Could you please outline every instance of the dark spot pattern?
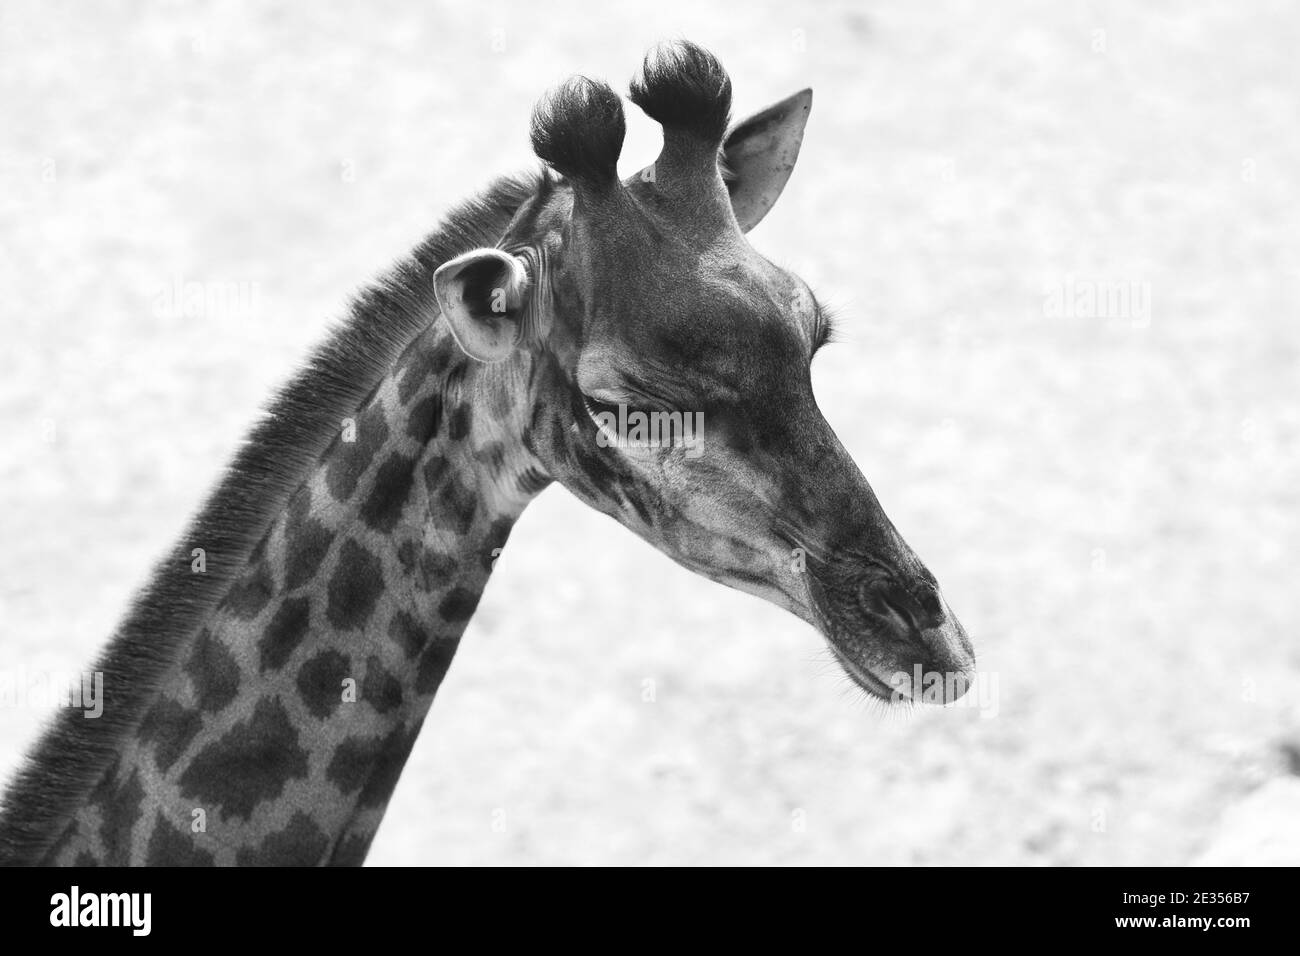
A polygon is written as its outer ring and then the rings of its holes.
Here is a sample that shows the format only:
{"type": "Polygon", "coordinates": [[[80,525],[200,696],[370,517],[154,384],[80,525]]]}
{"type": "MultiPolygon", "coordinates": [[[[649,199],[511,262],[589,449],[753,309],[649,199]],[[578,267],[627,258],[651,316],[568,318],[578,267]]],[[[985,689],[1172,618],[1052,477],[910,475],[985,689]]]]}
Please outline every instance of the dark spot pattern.
{"type": "Polygon", "coordinates": [[[257,616],[272,597],[274,585],[270,572],[265,564],[259,564],[244,574],[230,589],[224,603],[230,613],[241,619],[249,620],[257,616]]]}
{"type": "Polygon", "coordinates": [[[397,550],[397,557],[404,574],[409,575],[415,572],[419,556],[420,548],[417,542],[409,539],[401,542],[397,550]]]}
{"type": "Polygon", "coordinates": [[[503,547],[507,541],[513,528],[515,521],[514,517],[501,517],[493,520],[489,528],[487,538],[489,543],[495,547],[503,547]]]}
{"type": "Polygon", "coordinates": [[[448,461],[446,457],[435,453],[426,462],[423,469],[423,476],[426,488],[431,499],[435,497],[444,477],[448,471],[448,461]]]}
{"type": "Polygon", "coordinates": [[[259,803],[279,797],[290,779],[305,778],[308,772],[308,755],[299,745],[298,734],[278,697],[264,697],[257,704],[251,717],[233,727],[218,740],[203,747],[180,777],[179,784],[183,796],[196,798],[203,805],[219,807],[223,819],[233,816],[248,819],[259,803]]]}
{"type": "Polygon", "coordinates": [[[434,353],[422,338],[411,345],[400,363],[397,371],[398,381],[398,395],[400,403],[404,406],[412,400],[418,392],[421,385],[430,375],[429,365],[434,353]]]}
{"type": "Polygon", "coordinates": [[[154,746],[155,767],[165,774],[183,753],[202,728],[203,718],[199,711],[188,708],[175,699],[162,698],[153,705],[142,720],[138,731],[139,739],[154,746]]]}
{"type": "Polygon", "coordinates": [[[454,576],[456,571],[456,562],[451,556],[426,548],[421,554],[416,581],[416,585],[419,590],[426,592],[437,592],[442,588],[443,584],[454,576]]]}
{"type": "Polygon", "coordinates": [[[474,453],[476,461],[491,474],[498,474],[503,470],[506,454],[505,445],[499,441],[492,441],[474,453]]]}
{"type": "Polygon", "coordinates": [[[474,489],[464,483],[453,473],[448,473],[442,483],[438,497],[443,507],[434,511],[435,523],[441,528],[449,529],[460,535],[466,534],[471,528],[478,506],[478,497],[474,489]]]}
{"type": "Polygon", "coordinates": [[[213,866],[215,861],[211,853],[198,847],[192,836],[176,828],[159,812],[156,816],[146,852],[146,866],[213,866]]]}
{"type": "Polygon", "coordinates": [[[571,447],[575,466],[593,486],[598,495],[606,499],[616,500],[617,476],[612,457],[602,455],[595,450],[598,446],[593,442],[577,441],[571,447]]]}
{"type": "Polygon", "coordinates": [[[321,862],[329,846],[329,841],[323,830],[304,813],[300,811],[294,814],[285,828],[265,837],[257,848],[242,848],[237,852],[236,861],[238,866],[314,866],[321,862]]]}
{"type": "Polygon", "coordinates": [[[407,503],[414,480],[415,460],[400,453],[394,453],[381,465],[374,478],[372,487],[360,511],[361,518],[373,529],[382,533],[389,533],[397,524],[407,503]]]}
{"type": "Polygon", "coordinates": [[[88,798],[89,802],[96,805],[102,805],[110,799],[116,785],[117,775],[121,766],[121,758],[117,757],[99,779],[88,798]]]}
{"type": "Polygon", "coordinates": [[[451,440],[459,441],[468,436],[472,423],[472,414],[471,407],[467,402],[462,402],[453,409],[448,417],[448,436],[451,440]]]}
{"type": "Polygon", "coordinates": [[[258,644],[260,655],[260,669],[264,671],[281,668],[306,636],[310,622],[310,603],[306,597],[285,599],[267,626],[258,644]]]}
{"type": "Polygon", "coordinates": [[[100,834],[103,847],[103,863],[113,866],[124,866],[130,863],[131,838],[134,827],[143,813],[142,804],[144,796],[144,790],[139,778],[139,771],[133,769],[130,776],[113,794],[111,798],[102,808],[100,834]]]}
{"type": "Polygon", "coordinates": [[[357,801],[361,807],[383,806],[389,800],[416,740],[421,725],[417,723],[408,734],[400,725],[393,729],[384,739],[369,777],[357,801]]]}
{"type": "Polygon", "coordinates": [[[408,612],[399,610],[393,617],[390,623],[388,631],[389,637],[401,648],[407,660],[414,660],[427,640],[427,635],[415,617],[408,612]]]}
{"type": "Polygon", "coordinates": [[[330,624],[341,629],[358,629],[365,626],[384,587],[381,562],[354,540],[348,540],[341,547],[335,569],[329,583],[329,600],[326,613],[330,624]]]}
{"type": "Polygon", "coordinates": [[[336,440],[326,473],[326,484],[331,494],[339,501],[346,501],[354,493],[360,478],[377,452],[388,441],[389,431],[382,406],[377,402],[373,402],[357,417],[356,424],[355,442],[344,442],[341,437],[336,440]]]}
{"type": "Polygon", "coordinates": [[[411,410],[407,426],[407,435],[422,446],[427,444],[438,434],[442,417],[442,400],[440,392],[433,392],[421,399],[411,410]]]}
{"type": "Polygon", "coordinates": [[[342,741],[337,747],[326,770],[326,779],[333,783],[343,795],[348,796],[360,790],[378,750],[379,738],[349,737],[342,741]]]}
{"type": "Polygon", "coordinates": [[[316,718],[323,719],[332,715],[341,703],[343,690],[342,681],[350,675],[351,663],[347,656],[331,649],[320,652],[304,664],[297,678],[297,687],[307,708],[316,718]]]}
{"type": "Polygon", "coordinates": [[[362,683],[361,696],[374,707],[378,713],[385,714],[401,705],[403,696],[401,682],[385,668],[380,658],[376,655],[371,655],[366,662],[366,675],[362,683]]]}
{"type": "Polygon", "coordinates": [[[428,340],[421,338],[410,349],[407,356],[403,362],[404,368],[400,373],[398,393],[400,402],[405,406],[413,399],[422,385],[430,379],[439,375],[445,370],[450,357],[445,350],[440,351],[433,348],[428,340]]]}
{"type": "Polygon", "coordinates": [[[450,590],[439,605],[438,612],[443,619],[450,623],[457,623],[469,620],[478,604],[482,592],[458,586],[450,590]]]}
{"type": "Polygon", "coordinates": [[[382,805],[389,799],[418,735],[419,727],[418,723],[409,733],[400,724],[383,737],[353,737],[341,742],[328,767],[326,776],[345,796],[358,791],[357,806],[364,808],[382,805]]]}
{"type": "Polygon", "coordinates": [[[459,643],[458,639],[443,639],[431,640],[421,656],[416,678],[416,693],[423,695],[436,691],[446,675],[459,643]]]}
{"type": "Polygon", "coordinates": [[[240,678],[238,664],[229,649],[206,628],[198,636],[193,652],[183,666],[193,684],[200,710],[210,713],[217,713],[232,701],[238,693],[240,678]]]}
{"type": "Polygon", "coordinates": [[[315,575],[328,552],[335,534],[322,523],[305,514],[297,520],[290,520],[286,528],[285,553],[285,588],[292,590],[310,581],[315,575]]]}
{"type": "Polygon", "coordinates": [[[358,867],[363,864],[375,834],[371,832],[363,834],[354,834],[347,837],[338,847],[329,862],[329,866],[350,867],[358,867]]]}
{"type": "MultiPolygon", "coordinates": [[[[486,408],[489,418],[498,421],[504,421],[514,416],[517,408],[519,396],[513,389],[496,389],[487,398],[486,408]]],[[[533,372],[530,368],[529,379],[529,386],[525,394],[532,394],[533,372]]],[[[480,412],[484,410],[480,403],[480,412]]],[[[532,363],[535,369],[536,362],[532,363]]]]}

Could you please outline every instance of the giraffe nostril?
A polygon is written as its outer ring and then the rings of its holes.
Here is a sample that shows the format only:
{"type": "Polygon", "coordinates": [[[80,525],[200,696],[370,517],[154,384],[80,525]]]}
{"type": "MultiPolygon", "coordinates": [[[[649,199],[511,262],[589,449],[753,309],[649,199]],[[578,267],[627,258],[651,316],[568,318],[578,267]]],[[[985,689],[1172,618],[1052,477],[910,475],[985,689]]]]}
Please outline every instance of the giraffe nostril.
{"type": "Polygon", "coordinates": [[[915,628],[914,618],[909,608],[909,603],[901,591],[886,580],[877,580],[865,582],[859,589],[859,605],[865,613],[886,625],[889,637],[897,641],[908,641],[915,628]]]}

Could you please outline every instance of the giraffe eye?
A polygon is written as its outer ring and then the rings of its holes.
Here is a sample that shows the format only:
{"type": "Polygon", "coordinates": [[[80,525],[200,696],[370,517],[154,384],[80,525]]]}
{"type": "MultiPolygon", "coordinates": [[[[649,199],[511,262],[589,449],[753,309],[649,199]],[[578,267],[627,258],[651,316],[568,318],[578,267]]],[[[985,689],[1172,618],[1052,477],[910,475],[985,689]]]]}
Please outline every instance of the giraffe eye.
{"type": "Polygon", "coordinates": [[[609,414],[617,419],[619,411],[618,405],[596,399],[583,393],[583,401],[587,412],[594,422],[600,424],[598,416],[609,414]]]}
{"type": "Polygon", "coordinates": [[[630,401],[625,398],[599,398],[583,393],[583,399],[584,405],[589,415],[595,420],[601,415],[612,415],[615,420],[619,419],[621,412],[625,417],[635,412],[643,412],[648,413],[653,410],[652,406],[644,402],[630,401]]]}
{"type": "Polygon", "coordinates": [[[648,416],[661,409],[657,403],[629,396],[614,396],[596,397],[582,392],[583,402],[588,415],[598,427],[610,421],[617,422],[627,419],[635,413],[642,413],[648,416]]]}

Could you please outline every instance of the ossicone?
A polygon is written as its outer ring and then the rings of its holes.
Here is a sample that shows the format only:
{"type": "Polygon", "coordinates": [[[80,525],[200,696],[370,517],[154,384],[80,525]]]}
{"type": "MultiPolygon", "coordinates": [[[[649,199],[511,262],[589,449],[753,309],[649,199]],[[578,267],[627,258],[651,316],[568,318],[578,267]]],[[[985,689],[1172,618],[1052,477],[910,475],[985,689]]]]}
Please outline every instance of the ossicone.
{"type": "Polygon", "coordinates": [[[696,44],[684,41],[661,44],[647,52],[640,74],[631,82],[630,97],[646,114],[662,125],[666,143],[679,138],[690,138],[715,151],[721,144],[729,122],[732,92],[729,75],[714,55],[696,44]]]}
{"type": "Polygon", "coordinates": [[[588,189],[604,189],[618,183],[617,163],[622,149],[626,128],[621,98],[608,84],[582,76],[575,76],[544,96],[534,108],[531,124],[531,143],[537,156],[577,186],[588,189]]]}

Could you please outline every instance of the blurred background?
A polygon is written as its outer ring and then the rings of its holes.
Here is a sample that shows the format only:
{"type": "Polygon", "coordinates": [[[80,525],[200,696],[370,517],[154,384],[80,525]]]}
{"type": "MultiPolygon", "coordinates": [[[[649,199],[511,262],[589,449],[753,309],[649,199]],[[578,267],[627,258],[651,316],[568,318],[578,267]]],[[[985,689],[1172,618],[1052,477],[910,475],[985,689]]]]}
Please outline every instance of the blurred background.
{"type": "MultiPolygon", "coordinates": [[[[771,606],[696,578],[554,486],[520,520],[428,720],[375,844],[370,863],[1103,864],[1300,860],[1300,644],[1296,632],[1300,343],[1300,12],[1287,3],[1165,3],[656,2],[73,3],[6,0],[0,25],[0,667],[72,671],[86,665],[229,457],[261,404],[362,286],[493,175],[530,166],[527,116],[544,89],[577,71],[625,85],[651,43],[685,36],[716,51],[733,76],[737,117],[808,85],[817,92],[800,162],[780,203],[750,238],[763,253],[800,273],[839,313],[843,336],[813,366],[819,402],[903,534],[935,573],[978,648],[986,705],[884,711],[851,690],[813,630],[771,606]],[[205,291],[198,305],[181,302],[187,282],[205,291]]],[[[46,716],[38,708],[0,707],[0,772],[9,773],[46,716]]],[[[623,165],[630,174],[657,155],[658,129],[633,108],[623,165]]]]}

